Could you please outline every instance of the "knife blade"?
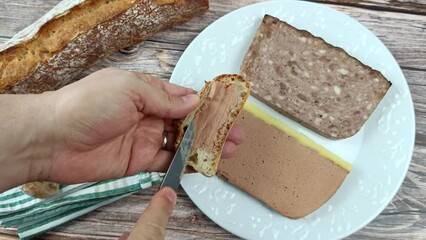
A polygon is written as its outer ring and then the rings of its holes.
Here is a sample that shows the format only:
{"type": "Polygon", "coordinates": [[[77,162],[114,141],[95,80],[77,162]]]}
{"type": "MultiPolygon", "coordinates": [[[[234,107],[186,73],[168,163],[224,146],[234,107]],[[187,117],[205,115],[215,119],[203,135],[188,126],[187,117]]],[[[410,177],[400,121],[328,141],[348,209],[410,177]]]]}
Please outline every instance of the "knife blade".
{"type": "Polygon", "coordinates": [[[177,191],[180,184],[181,179],[189,158],[191,149],[195,137],[196,129],[195,124],[192,120],[187,128],[171,163],[167,171],[161,184],[159,189],[168,186],[177,191]]]}

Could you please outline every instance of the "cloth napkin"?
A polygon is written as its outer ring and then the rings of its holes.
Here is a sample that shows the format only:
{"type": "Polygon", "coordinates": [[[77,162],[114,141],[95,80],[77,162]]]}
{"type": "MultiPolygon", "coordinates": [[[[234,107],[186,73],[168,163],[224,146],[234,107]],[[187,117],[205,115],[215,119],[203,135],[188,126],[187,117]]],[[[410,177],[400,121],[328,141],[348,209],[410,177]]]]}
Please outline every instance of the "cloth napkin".
{"type": "Polygon", "coordinates": [[[0,225],[3,227],[17,227],[18,232],[20,239],[30,239],[38,235],[103,206],[125,197],[137,191],[151,187],[160,183],[164,174],[160,173],[148,173],[142,172],[135,175],[118,179],[99,182],[68,185],[61,185],[59,193],[55,195],[45,199],[32,198],[21,191],[19,187],[10,190],[0,194],[0,225]]]}

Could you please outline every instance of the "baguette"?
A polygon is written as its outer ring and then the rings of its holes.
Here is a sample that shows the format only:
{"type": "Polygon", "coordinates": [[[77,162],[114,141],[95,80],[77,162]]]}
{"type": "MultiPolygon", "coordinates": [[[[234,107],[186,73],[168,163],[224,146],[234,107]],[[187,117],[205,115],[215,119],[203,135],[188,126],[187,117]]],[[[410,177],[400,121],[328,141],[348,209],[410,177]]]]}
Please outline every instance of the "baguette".
{"type": "Polygon", "coordinates": [[[194,17],[207,11],[209,6],[208,0],[65,0],[32,25],[17,34],[0,49],[0,93],[40,93],[45,91],[57,89],[69,83],[83,71],[102,58],[123,48],[130,47],[146,39],[155,33],[167,28],[187,21],[194,17]]]}
{"type": "Polygon", "coordinates": [[[274,17],[266,15],[263,20],[245,57],[241,66],[241,75],[252,84],[252,94],[278,111],[322,135],[329,138],[336,139],[351,137],[359,131],[389,89],[391,84],[381,73],[365,65],[349,55],[342,49],[331,45],[306,31],[300,30],[274,17]]]}
{"type": "Polygon", "coordinates": [[[176,140],[176,147],[178,146],[184,134],[186,126],[193,120],[196,125],[196,133],[194,141],[190,151],[190,157],[187,165],[194,167],[192,168],[206,176],[212,176],[216,173],[222,150],[229,132],[232,126],[250,94],[250,88],[249,83],[244,80],[241,76],[237,75],[226,74],[216,77],[212,82],[207,82],[199,94],[200,96],[200,103],[199,107],[178,123],[178,130],[176,140]]]}

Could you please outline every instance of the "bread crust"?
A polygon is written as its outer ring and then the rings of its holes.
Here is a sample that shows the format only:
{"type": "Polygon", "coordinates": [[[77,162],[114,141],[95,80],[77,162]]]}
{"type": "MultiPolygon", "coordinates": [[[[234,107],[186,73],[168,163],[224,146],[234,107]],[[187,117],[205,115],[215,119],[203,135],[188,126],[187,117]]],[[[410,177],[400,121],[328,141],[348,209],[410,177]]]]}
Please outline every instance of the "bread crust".
{"type": "Polygon", "coordinates": [[[45,198],[51,196],[55,194],[59,191],[59,186],[61,186],[57,183],[49,182],[30,182],[32,183],[28,183],[21,186],[21,190],[26,194],[32,197],[37,198],[45,198]]]}
{"type": "MultiPolygon", "coordinates": [[[[228,116],[226,125],[216,131],[218,133],[215,139],[213,146],[208,146],[212,149],[208,152],[213,155],[210,161],[204,162],[199,155],[199,149],[191,149],[190,158],[187,165],[194,167],[192,168],[206,176],[211,176],[215,174],[220,160],[220,156],[228,134],[230,130],[237,118],[250,94],[250,84],[243,78],[239,75],[233,74],[223,74],[215,78],[210,82],[206,82],[205,86],[199,93],[200,99],[200,103],[199,107],[189,114],[186,118],[182,119],[177,122],[178,128],[175,146],[177,148],[184,135],[185,128],[194,118],[206,102],[210,101],[212,100],[208,97],[211,86],[214,82],[218,82],[236,86],[239,102],[234,106],[232,106],[232,110],[228,116]]],[[[206,112],[206,109],[202,110],[206,112]]]]}
{"type": "MultiPolygon", "coordinates": [[[[2,78],[4,72],[0,72],[0,89],[0,93],[39,93],[50,90],[54,90],[64,86],[69,83],[82,72],[102,58],[123,48],[130,47],[141,42],[156,33],[165,29],[187,21],[193,17],[201,14],[208,10],[209,4],[208,0],[172,0],[174,1],[148,0],[145,1],[139,0],[134,2],[132,6],[125,11],[109,17],[89,30],[78,34],[68,42],[65,42],[59,49],[51,53],[51,57],[44,61],[38,62],[36,68],[23,78],[16,79],[10,78],[2,78]]],[[[20,57],[14,55],[13,49],[19,46],[24,46],[29,41],[25,41],[15,46],[10,46],[0,53],[4,59],[12,59],[20,57]]],[[[70,10],[46,23],[40,30],[49,29],[49,24],[55,21],[60,21],[62,17],[74,12],[70,10]]],[[[25,67],[25,62],[19,62],[23,70],[25,67]]],[[[41,35],[37,34],[32,39],[36,38],[41,35]]],[[[29,53],[35,49],[28,49],[29,53]]],[[[77,9],[80,5],[73,7],[77,9]]],[[[0,71],[2,67],[0,64],[0,71]]]]}

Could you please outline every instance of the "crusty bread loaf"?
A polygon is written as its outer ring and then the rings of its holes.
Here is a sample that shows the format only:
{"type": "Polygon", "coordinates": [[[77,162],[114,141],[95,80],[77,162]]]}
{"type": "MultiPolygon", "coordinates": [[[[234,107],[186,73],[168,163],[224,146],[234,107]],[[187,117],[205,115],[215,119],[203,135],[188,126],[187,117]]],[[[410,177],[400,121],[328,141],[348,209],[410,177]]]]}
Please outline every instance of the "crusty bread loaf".
{"type": "Polygon", "coordinates": [[[308,32],[297,29],[274,17],[266,15],[263,20],[245,57],[241,66],[241,75],[252,84],[252,94],[283,114],[291,118],[324,136],[335,139],[347,138],[357,133],[372,113],[391,85],[381,73],[372,69],[346,53],[343,49],[332,46],[320,38],[314,36],[308,32]]]}
{"type": "Polygon", "coordinates": [[[204,87],[199,94],[200,96],[200,104],[198,108],[191,113],[184,119],[179,122],[178,127],[178,131],[176,139],[176,147],[178,146],[184,134],[186,126],[193,120],[196,125],[196,135],[192,146],[188,165],[192,166],[197,171],[207,176],[212,176],[216,173],[222,150],[230,129],[235,121],[250,93],[250,87],[248,82],[238,75],[225,74],[217,77],[213,80],[206,83],[204,87]]]}
{"type": "Polygon", "coordinates": [[[164,29],[186,21],[208,10],[208,0],[65,0],[34,24],[20,32],[8,42],[0,48],[0,93],[38,93],[59,88],[67,84],[90,66],[102,58],[123,48],[129,47],[141,42],[155,33],[164,29]]]}
{"type": "Polygon", "coordinates": [[[237,146],[237,152],[234,158],[220,161],[217,174],[233,185],[245,191],[286,217],[294,219],[304,217],[316,210],[332,197],[347,176],[351,165],[324,149],[293,129],[253,106],[247,109],[247,104],[236,122],[245,129],[245,142],[237,146]]]}
{"type": "Polygon", "coordinates": [[[28,183],[21,186],[21,190],[28,195],[35,198],[45,198],[51,196],[55,194],[59,191],[59,184],[51,182],[31,182],[33,183],[28,183]]]}

